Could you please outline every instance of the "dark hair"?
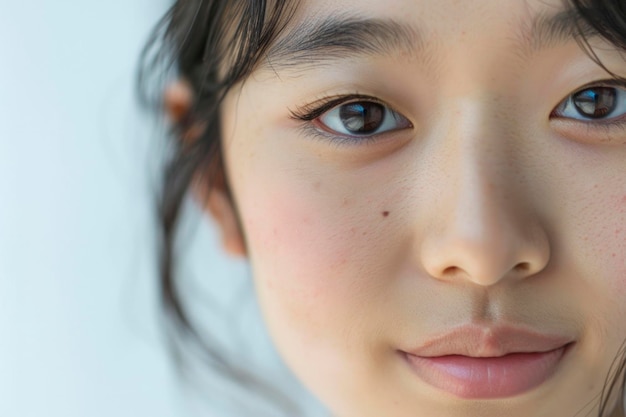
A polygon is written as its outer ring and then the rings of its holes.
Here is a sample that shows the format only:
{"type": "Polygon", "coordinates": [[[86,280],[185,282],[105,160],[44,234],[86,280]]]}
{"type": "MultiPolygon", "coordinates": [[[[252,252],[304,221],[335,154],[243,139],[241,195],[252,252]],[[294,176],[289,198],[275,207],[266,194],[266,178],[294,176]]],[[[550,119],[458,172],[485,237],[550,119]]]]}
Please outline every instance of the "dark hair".
{"type": "Polygon", "coordinates": [[[272,387],[271,382],[256,375],[222,354],[196,326],[183,302],[176,275],[177,269],[175,243],[183,201],[193,181],[199,179],[208,187],[220,187],[230,196],[223,170],[220,136],[219,107],[225,95],[231,88],[250,74],[268,47],[281,31],[295,7],[287,7],[286,0],[270,0],[271,5],[265,0],[178,0],[157,25],[143,51],[140,61],[138,85],[140,99],[143,105],[162,111],[161,95],[167,82],[173,81],[172,77],[187,81],[193,90],[193,102],[189,111],[172,129],[170,136],[175,139],[168,144],[169,158],[166,164],[157,204],[161,227],[160,274],[161,296],[173,350],[180,365],[185,365],[182,354],[189,351],[200,352],[211,367],[227,379],[245,387],[252,393],[280,405],[287,415],[300,415],[297,404],[272,387]],[[201,136],[192,141],[183,141],[182,136],[198,122],[204,127],[201,136]]]}
{"type": "MultiPolygon", "coordinates": [[[[160,106],[160,98],[169,75],[189,83],[193,91],[193,102],[189,113],[172,128],[170,145],[171,154],[164,173],[158,205],[162,236],[162,249],[160,253],[160,285],[163,304],[170,330],[181,340],[201,347],[211,365],[226,376],[282,404],[288,415],[299,415],[297,406],[254,375],[239,368],[207,343],[190,316],[181,297],[181,291],[175,277],[177,268],[175,241],[182,203],[193,181],[200,175],[206,187],[220,187],[229,195],[228,185],[224,175],[220,136],[219,109],[225,94],[234,86],[248,77],[263,58],[268,49],[283,30],[295,11],[298,3],[293,0],[177,0],[156,27],[142,54],[139,75],[139,92],[144,104],[160,106]],[[183,141],[183,135],[197,123],[205,127],[200,137],[193,141],[183,141]],[[157,97],[149,97],[153,87],[156,87],[157,97]]],[[[583,22],[621,50],[626,51],[626,2],[618,0],[564,0],[580,17],[583,22]]],[[[599,416],[604,416],[612,398],[619,394],[623,399],[626,382],[626,340],[612,364],[600,399],[599,416]]],[[[598,64],[602,65],[587,42],[581,25],[579,39],[581,46],[598,64]]]]}

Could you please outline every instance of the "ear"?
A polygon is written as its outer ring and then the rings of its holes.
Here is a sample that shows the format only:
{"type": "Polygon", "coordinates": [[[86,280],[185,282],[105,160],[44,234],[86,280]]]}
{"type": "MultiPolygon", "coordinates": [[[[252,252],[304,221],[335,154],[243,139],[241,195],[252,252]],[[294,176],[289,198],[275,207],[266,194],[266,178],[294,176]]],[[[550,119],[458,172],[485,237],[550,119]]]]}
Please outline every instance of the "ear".
{"type": "Polygon", "coordinates": [[[163,97],[164,110],[169,118],[173,123],[180,123],[189,113],[193,100],[193,92],[191,86],[184,80],[180,79],[166,86],[163,97]]]}
{"type": "Polygon", "coordinates": [[[224,191],[218,188],[213,188],[209,193],[208,198],[204,199],[205,203],[205,207],[211,214],[220,231],[222,246],[226,252],[233,256],[240,257],[245,257],[247,254],[245,242],[232,199],[226,195],[224,191]]]}
{"type": "Polygon", "coordinates": [[[197,123],[190,123],[190,114],[194,98],[192,86],[185,79],[180,79],[167,86],[164,92],[163,100],[164,110],[170,121],[184,130],[181,138],[183,142],[192,142],[198,138],[205,129],[204,125],[197,123]]]}

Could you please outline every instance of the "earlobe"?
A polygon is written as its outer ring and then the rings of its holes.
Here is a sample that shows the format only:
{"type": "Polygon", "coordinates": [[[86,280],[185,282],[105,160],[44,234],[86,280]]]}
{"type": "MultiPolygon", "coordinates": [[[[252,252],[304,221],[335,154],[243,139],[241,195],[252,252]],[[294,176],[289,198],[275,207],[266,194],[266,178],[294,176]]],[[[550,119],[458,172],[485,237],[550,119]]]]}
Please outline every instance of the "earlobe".
{"type": "Polygon", "coordinates": [[[217,225],[221,234],[221,240],[224,250],[231,255],[236,256],[245,257],[247,253],[246,250],[243,235],[237,217],[234,204],[224,191],[214,188],[209,193],[205,206],[211,214],[217,225]]]}

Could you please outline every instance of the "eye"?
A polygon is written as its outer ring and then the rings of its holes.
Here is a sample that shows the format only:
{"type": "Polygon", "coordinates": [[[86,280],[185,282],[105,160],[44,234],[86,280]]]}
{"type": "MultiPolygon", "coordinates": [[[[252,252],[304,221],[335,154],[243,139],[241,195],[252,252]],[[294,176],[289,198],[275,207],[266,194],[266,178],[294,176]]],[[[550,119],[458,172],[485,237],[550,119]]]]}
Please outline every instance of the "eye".
{"type": "Polygon", "coordinates": [[[579,91],[569,96],[557,106],[553,112],[552,116],[578,120],[596,120],[615,119],[626,115],[626,92],[624,88],[613,87],[609,86],[593,86],[579,91]]]}
{"type": "Polygon", "coordinates": [[[387,106],[375,101],[360,101],[342,104],[335,107],[323,114],[318,118],[318,122],[325,128],[339,135],[354,136],[372,136],[386,132],[408,128],[412,127],[411,122],[401,115],[387,106]]]}

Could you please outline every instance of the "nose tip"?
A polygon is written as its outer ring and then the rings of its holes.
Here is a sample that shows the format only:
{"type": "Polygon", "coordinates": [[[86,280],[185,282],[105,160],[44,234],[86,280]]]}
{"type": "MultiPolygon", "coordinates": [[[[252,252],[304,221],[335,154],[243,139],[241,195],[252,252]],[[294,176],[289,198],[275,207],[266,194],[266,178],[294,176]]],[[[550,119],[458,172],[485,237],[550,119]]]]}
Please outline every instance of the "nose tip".
{"type": "Polygon", "coordinates": [[[546,236],[541,233],[536,233],[532,236],[526,236],[520,231],[515,232],[510,230],[506,231],[501,229],[490,233],[484,230],[478,235],[473,236],[461,233],[449,233],[439,235],[439,239],[433,240],[423,247],[422,254],[423,264],[428,274],[437,279],[450,281],[459,280],[466,280],[481,286],[491,286],[505,279],[520,279],[536,274],[545,268],[549,259],[549,247],[546,236]]]}

